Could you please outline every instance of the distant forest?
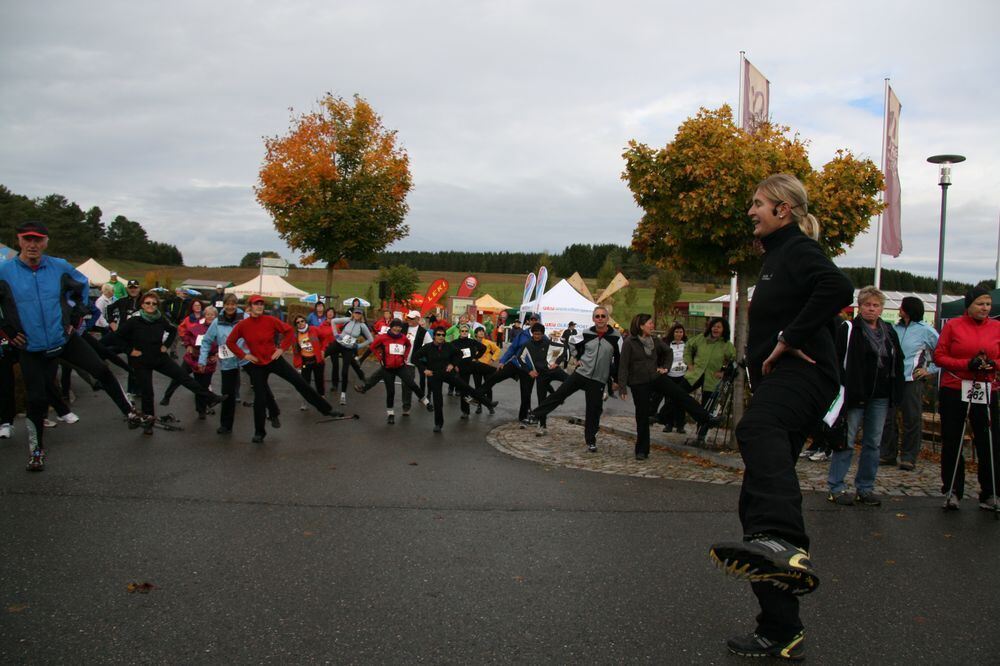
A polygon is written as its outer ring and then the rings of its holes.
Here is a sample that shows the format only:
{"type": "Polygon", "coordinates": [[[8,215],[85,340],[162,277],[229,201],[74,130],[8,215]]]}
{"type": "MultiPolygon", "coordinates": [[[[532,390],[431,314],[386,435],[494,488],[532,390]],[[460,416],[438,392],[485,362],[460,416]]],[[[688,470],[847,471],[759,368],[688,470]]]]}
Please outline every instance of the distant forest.
{"type": "Polygon", "coordinates": [[[141,224],[119,214],[105,227],[100,207],[94,206],[85,212],[79,205],[58,194],[33,199],[13,193],[5,185],[0,185],[0,241],[13,248],[17,248],[15,228],[25,221],[32,220],[43,222],[51,232],[48,252],[56,256],[84,258],[126,257],[135,261],[164,265],[183,265],[182,254],[175,245],[150,240],[141,224]]]}

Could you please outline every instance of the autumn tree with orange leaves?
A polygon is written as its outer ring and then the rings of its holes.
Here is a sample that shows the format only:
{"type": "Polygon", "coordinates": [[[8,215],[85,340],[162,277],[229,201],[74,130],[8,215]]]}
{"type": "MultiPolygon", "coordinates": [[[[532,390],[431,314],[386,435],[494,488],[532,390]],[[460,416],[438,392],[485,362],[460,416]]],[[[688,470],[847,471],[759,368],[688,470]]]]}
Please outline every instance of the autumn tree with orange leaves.
{"type": "Polygon", "coordinates": [[[264,138],[266,152],[254,190],[258,202],[272,216],[277,231],[292,249],[304,253],[302,264],[325,262],[327,267],[326,294],[331,294],[334,269],[346,260],[366,260],[409,233],[404,221],[408,208],[406,197],[412,187],[408,156],[396,143],[396,132],[385,129],[381,119],[364,99],[355,94],[353,103],[329,94],[318,101],[319,110],[293,117],[287,135],[264,138]]]}
{"type": "MultiPolygon", "coordinates": [[[[730,107],[723,106],[717,110],[702,109],[682,124],[673,140],[663,148],[653,148],[632,140],[623,156],[626,164],[623,176],[643,214],[633,234],[633,248],[659,264],[679,270],[740,276],[735,344],[741,358],[745,347],[748,309],[746,278],[755,277],[760,267],[760,253],[754,242],[748,209],[756,184],[770,175],[783,172],[793,174],[805,184],[810,199],[809,208],[821,224],[820,244],[831,257],[843,253],[884,207],[877,195],[884,187],[883,175],[869,159],[856,159],[849,150],[841,150],[819,171],[814,170],[809,163],[806,143],[783,126],[764,123],[747,132],[735,125],[730,107]]],[[[734,420],[742,414],[742,401],[734,401],[734,420]]],[[[737,383],[735,396],[743,395],[741,382],[737,383]]]]}

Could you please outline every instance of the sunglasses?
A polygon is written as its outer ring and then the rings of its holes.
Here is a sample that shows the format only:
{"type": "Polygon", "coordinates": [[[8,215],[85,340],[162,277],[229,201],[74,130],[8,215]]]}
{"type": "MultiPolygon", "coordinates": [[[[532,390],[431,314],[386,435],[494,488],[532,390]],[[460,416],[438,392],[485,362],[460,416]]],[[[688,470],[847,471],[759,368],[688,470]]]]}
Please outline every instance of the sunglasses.
{"type": "Polygon", "coordinates": [[[445,337],[445,333],[441,332],[439,332],[434,334],[434,337],[445,337]]]}
{"type": "Polygon", "coordinates": [[[141,304],[144,305],[158,306],[160,304],[159,303],[155,301],[145,301],[141,304]]]}
{"type": "Polygon", "coordinates": [[[593,317],[595,319],[607,319],[609,315],[603,314],[594,314],[593,317]]]}

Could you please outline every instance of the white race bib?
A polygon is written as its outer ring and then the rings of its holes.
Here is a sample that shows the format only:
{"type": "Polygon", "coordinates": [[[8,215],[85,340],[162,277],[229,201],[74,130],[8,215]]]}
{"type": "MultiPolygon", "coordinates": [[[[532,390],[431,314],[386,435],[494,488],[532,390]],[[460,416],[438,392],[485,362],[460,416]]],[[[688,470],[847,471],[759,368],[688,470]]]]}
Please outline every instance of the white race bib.
{"type": "Polygon", "coordinates": [[[679,362],[674,364],[671,368],[671,372],[678,372],[682,373],[686,372],[688,368],[685,362],[679,362]]]}
{"type": "Polygon", "coordinates": [[[347,347],[351,347],[356,342],[356,338],[350,335],[345,333],[340,336],[338,340],[343,346],[347,347]]]}
{"type": "Polygon", "coordinates": [[[990,385],[984,382],[969,380],[963,380],[961,392],[963,402],[974,404],[989,404],[989,397],[990,385]]]}
{"type": "Polygon", "coordinates": [[[223,344],[218,347],[218,357],[221,359],[226,359],[235,358],[235,356],[230,350],[226,344],[223,344]]]}
{"type": "Polygon", "coordinates": [[[396,343],[389,343],[388,348],[389,354],[399,356],[405,355],[406,347],[404,344],[396,343]]]}
{"type": "Polygon", "coordinates": [[[307,339],[300,342],[300,347],[303,352],[313,352],[313,346],[310,340],[307,339]]]}
{"type": "Polygon", "coordinates": [[[469,348],[461,348],[462,358],[471,358],[471,349],[469,348]]]}
{"type": "Polygon", "coordinates": [[[202,343],[204,336],[205,335],[198,335],[196,338],[195,345],[193,346],[197,347],[200,347],[202,343]]]}

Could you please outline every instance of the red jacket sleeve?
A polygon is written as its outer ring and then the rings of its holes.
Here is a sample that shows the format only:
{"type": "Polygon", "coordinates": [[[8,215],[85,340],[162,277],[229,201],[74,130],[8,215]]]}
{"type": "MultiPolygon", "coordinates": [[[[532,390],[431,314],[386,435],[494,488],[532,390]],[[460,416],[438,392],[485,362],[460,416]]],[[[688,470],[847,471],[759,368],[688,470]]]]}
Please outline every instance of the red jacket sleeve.
{"type": "Polygon", "coordinates": [[[961,359],[951,355],[951,348],[954,338],[955,322],[949,322],[944,327],[941,333],[936,347],[934,353],[934,363],[941,368],[954,372],[958,371],[967,370],[969,359],[961,359]]]}
{"type": "Polygon", "coordinates": [[[292,326],[276,318],[271,318],[273,319],[276,332],[281,335],[280,348],[284,351],[288,350],[295,339],[295,333],[292,326]]]}

